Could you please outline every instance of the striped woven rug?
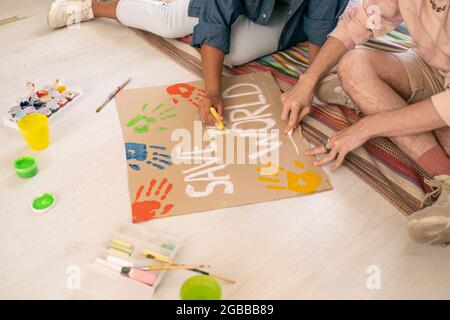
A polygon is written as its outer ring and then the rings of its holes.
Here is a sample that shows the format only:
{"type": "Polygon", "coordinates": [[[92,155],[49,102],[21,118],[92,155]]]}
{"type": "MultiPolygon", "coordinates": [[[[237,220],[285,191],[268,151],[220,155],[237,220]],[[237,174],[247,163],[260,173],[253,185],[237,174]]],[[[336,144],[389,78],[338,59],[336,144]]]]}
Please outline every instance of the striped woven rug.
{"type": "MultiPolygon", "coordinates": [[[[424,195],[427,190],[423,180],[429,177],[424,170],[387,138],[376,138],[369,141],[362,147],[349,154],[346,159],[344,165],[352,172],[370,186],[404,214],[408,215],[418,210],[424,195]]],[[[283,51],[268,55],[246,64],[232,68],[226,68],[224,75],[236,75],[262,71],[270,71],[283,92],[289,90],[308,67],[308,52],[306,44],[283,51]]],[[[356,122],[361,118],[353,111],[345,107],[331,105],[325,105],[316,99],[312,111],[302,124],[303,134],[308,141],[316,145],[325,143],[330,135],[356,122]]],[[[168,40],[146,32],[134,30],[139,34],[149,43],[188,70],[201,77],[202,69],[198,51],[189,46],[190,36],[175,40],[168,40]]],[[[370,41],[363,46],[395,52],[400,52],[411,46],[411,39],[403,33],[395,31],[382,38],[370,41]]]]}

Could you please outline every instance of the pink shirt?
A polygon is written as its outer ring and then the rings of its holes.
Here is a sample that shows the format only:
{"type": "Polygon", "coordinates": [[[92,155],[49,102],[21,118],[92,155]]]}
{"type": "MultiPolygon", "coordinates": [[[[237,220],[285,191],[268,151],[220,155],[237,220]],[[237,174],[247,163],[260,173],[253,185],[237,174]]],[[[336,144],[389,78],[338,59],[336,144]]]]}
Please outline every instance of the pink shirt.
{"type": "Polygon", "coordinates": [[[372,37],[377,37],[394,30],[403,20],[408,28],[419,52],[427,63],[439,70],[445,78],[444,86],[446,90],[432,97],[434,107],[450,127],[450,17],[450,0],[433,0],[440,7],[446,6],[444,11],[438,12],[434,11],[429,0],[362,0],[362,3],[352,7],[348,7],[337,27],[330,36],[342,41],[350,50],[357,44],[363,43],[372,37]]]}

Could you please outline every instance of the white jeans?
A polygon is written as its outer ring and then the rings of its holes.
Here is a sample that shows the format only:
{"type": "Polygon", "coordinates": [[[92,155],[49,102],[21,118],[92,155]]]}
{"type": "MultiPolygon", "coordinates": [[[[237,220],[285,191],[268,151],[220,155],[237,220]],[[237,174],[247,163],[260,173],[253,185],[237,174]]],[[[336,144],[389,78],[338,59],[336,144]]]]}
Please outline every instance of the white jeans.
{"type": "MultiPolygon", "coordinates": [[[[116,14],[120,22],[124,25],[147,31],[166,38],[178,38],[192,33],[194,27],[198,22],[198,18],[188,17],[188,7],[190,0],[176,0],[170,3],[166,3],[156,0],[119,0],[116,14]]],[[[239,17],[232,27],[232,31],[230,49],[230,53],[225,60],[225,64],[231,66],[240,65],[276,51],[281,33],[288,18],[288,14],[289,6],[282,3],[277,3],[277,7],[270,21],[268,26],[262,26],[254,23],[243,16],[239,17]]]]}

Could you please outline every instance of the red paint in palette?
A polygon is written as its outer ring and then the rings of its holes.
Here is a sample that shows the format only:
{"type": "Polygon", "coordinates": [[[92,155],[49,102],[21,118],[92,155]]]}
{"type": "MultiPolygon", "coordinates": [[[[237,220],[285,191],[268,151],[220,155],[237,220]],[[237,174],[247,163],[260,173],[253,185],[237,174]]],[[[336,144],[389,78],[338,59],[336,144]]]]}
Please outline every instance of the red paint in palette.
{"type": "Polygon", "coordinates": [[[36,92],[37,97],[40,98],[45,96],[48,95],[48,92],[44,90],[40,90],[36,92]]]}

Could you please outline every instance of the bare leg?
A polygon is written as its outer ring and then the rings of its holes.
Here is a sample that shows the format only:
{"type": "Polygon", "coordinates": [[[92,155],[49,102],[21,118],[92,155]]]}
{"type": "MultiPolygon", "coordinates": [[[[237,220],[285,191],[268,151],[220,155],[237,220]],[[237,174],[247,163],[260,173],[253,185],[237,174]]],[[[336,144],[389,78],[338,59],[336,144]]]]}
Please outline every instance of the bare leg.
{"type": "MultiPolygon", "coordinates": [[[[408,104],[405,100],[411,93],[408,76],[402,64],[392,54],[383,52],[364,49],[356,49],[348,53],[341,61],[338,66],[338,73],[344,89],[365,115],[374,114],[407,106],[408,104]]],[[[405,152],[420,164],[429,174],[433,176],[450,172],[450,159],[440,145],[432,132],[409,136],[395,137],[391,139],[405,152]],[[439,161],[432,161],[438,156],[439,161]]]]}
{"type": "Polygon", "coordinates": [[[117,20],[116,12],[117,6],[119,1],[103,1],[93,0],[92,4],[92,8],[94,15],[94,17],[103,17],[117,20]]]}
{"type": "Polygon", "coordinates": [[[442,147],[446,152],[449,157],[450,157],[450,127],[446,127],[438,130],[435,130],[434,132],[439,142],[442,147]]]}

